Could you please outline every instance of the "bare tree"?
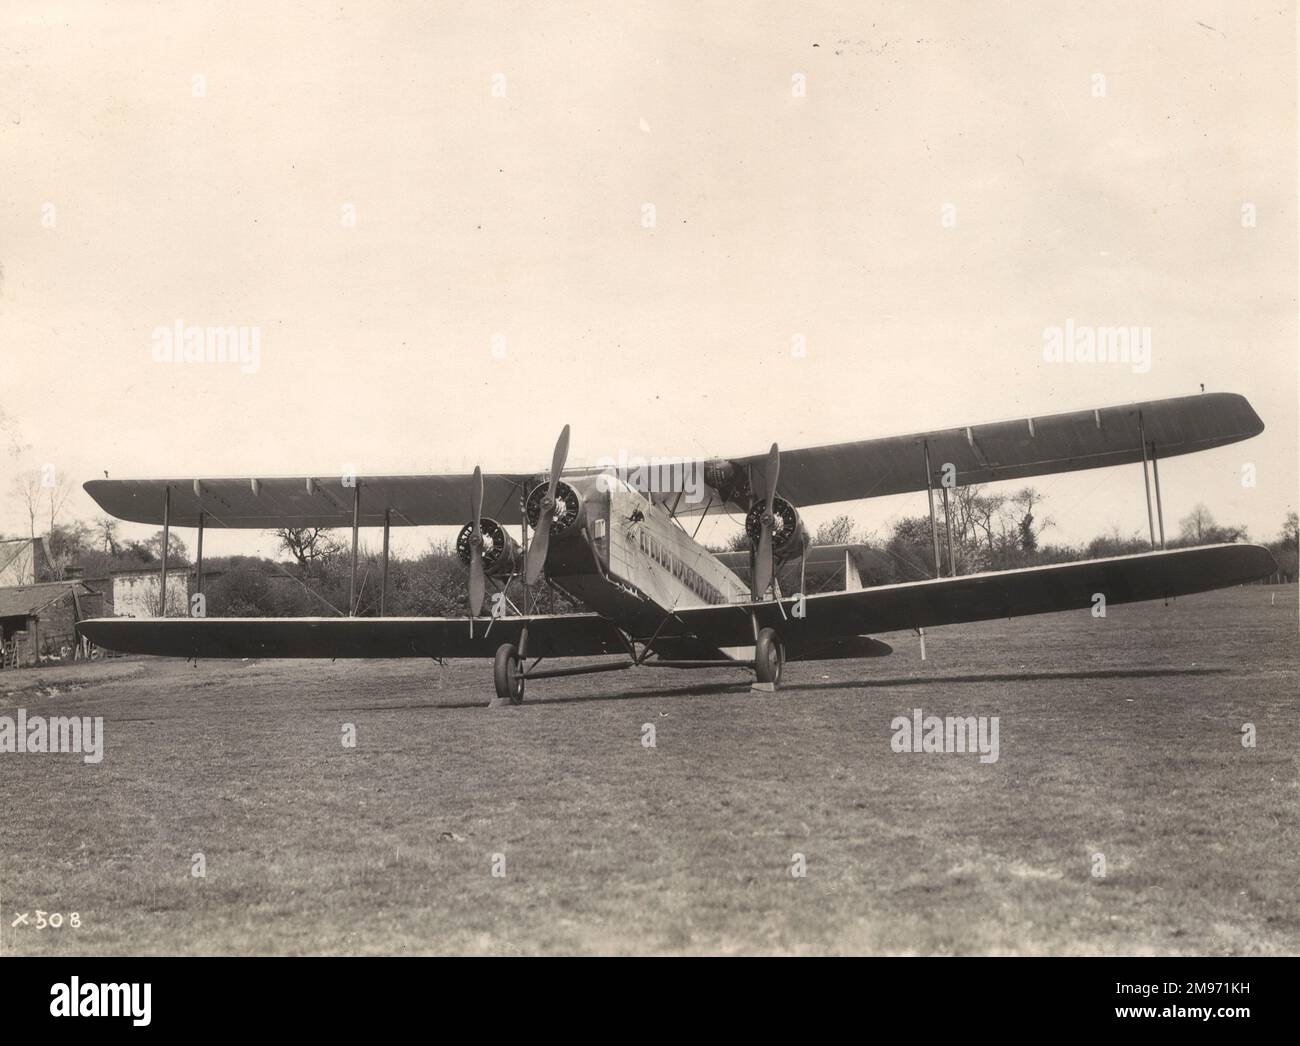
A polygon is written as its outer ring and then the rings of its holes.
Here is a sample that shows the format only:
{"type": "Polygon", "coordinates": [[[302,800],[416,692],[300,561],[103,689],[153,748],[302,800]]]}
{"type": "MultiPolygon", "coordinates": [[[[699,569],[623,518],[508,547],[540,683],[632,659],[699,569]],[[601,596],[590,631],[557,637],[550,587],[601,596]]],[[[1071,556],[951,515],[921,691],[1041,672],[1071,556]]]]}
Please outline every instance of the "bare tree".
{"type": "Polygon", "coordinates": [[[115,557],[120,554],[121,548],[118,538],[118,521],[110,517],[104,516],[96,520],[95,529],[103,544],[103,551],[115,557]]]}
{"type": "Polygon", "coordinates": [[[1034,511],[1046,498],[1034,488],[1028,486],[1013,494],[986,493],[981,486],[971,485],[952,489],[949,496],[953,545],[960,571],[998,568],[1020,563],[1037,550],[1040,536],[1045,529],[1055,524],[1051,519],[1042,518],[1034,511]]]}
{"type": "Polygon", "coordinates": [[[1214,518],[1207,506],[1202,503],[1197,503],[1189,514],[1180,521],[1180,534],[1183,539],[1199,545],[1205,542],[1216,527],[1214,518]]]}
{"type": "Polygon", "coordinates": [[[292,555],[299,564],[303,572],[307,573],[315,562],[328,560],[342,553],[344,546],[328,528],[305,528],[280,528],[273,531],[279,542],[279,549],[292,555]]]}
{"type": "Polygon", "coordinates": [[[26,508],[29,518],[30,538],[36,539],[35,520],[40,510],[43,490],[41,479],[41,474],[37,471],[28,471],[20,474],[14,478],[13,488],[26,508]]]}
{"type": "Polygon", "coordinates": [[[842,514],[820,525],[812,539],[812,545],[828,545],[849,544],[854,542],[855,521],[848,514],[842,514]]]}
{"type": "Polygon", "coordinates": [[[1245,526],[1218,525],[1205,504],[1197,503],[1189,514],[1180,521],[1180,543],[1196,545],[1218,543],[1228,543],[1247,540],[1247,530],[1245,526]]]}
{"type": "Polygon", "coordinates": [[[984,495],[979,487],[965,488],[964,524],[963,535],[972,551],[985,549],[991,561],[997,551],[999,538],[1005,536],[1006,526],[1002,516],[1007,500],[1005,495],[998,494],[984,495]]]}
{"type": "Polygon", "coordinates": [[[1054,525],[1054,521],[1047,519],[1037,522],[1033,512],[1034,507],[1045,501],[1045,496],[1032,487],[1025,487],[1010,497],[1010,504],[1016,511],[1019,517],[1016,521],[1016,535],[1018,544],[1023,552],[1031,553],[1037,550],[1041,532],[1054,525]]]}
{"type": "Polygon", "coordinates": [[[56,526],[57,519],[74,489],[73,483],[68,478],[63,478],[50,485],[47,489],[49,512],[49,530],[52,535],[56,526]]]}

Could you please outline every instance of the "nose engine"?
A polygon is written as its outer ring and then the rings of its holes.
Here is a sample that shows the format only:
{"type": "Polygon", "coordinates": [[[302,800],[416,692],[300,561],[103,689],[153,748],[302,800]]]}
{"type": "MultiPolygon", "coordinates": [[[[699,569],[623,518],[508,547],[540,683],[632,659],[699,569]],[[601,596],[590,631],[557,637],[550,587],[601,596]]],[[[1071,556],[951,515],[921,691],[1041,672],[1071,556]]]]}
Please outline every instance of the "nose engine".
{"type": "MultiPolygon", "coordinates": [[[[582,498],[570,484],[561,480],[556,483],[554,499],[554,514],[550,525],[551,533],[556,536],[561,536],[571,531],[577,522],[582,504],[582,498]]],[[[544,508],[548,493],[548,484],[544,483],[535,487],[528,495],[525,502],[525,511],[530,527],[536,528],[544,508]]]]}
{"type": "MultiPolygon", "coordinates": [[[[776,496],[773,501],[772,546],[774,560],[780,565],[801,556],[810,543],[810,537],[796,508],[784,498],[776,496]]],[[[757,550],[761,536],[763,517],[767,504],[760,500],[751,507],[746,516],[745,529],[753,547],[757,550]]]]}
{"type": "MultiPolygon", "coordinates": [[[[516,572],[520,565],[519,545],[496,520],[486,517],[480,517],[480,526],[483,544],[482,549],[483,568],[486,574],[499,577],[516,572]]],[[[457,556],[467,566],[471,563],[471,549],[474,529],[472,519],[460,531],[456,541],[457,556]]]]}

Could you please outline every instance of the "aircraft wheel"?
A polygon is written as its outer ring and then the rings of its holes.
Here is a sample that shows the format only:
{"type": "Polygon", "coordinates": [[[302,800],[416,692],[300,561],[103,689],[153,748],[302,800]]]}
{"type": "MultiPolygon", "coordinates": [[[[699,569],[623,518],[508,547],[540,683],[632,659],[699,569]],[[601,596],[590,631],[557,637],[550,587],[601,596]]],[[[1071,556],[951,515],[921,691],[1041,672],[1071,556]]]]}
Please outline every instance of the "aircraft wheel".
{"type": "Polygon", "coordinates": [[[505,703],[516,705],[522,703],[525,686],[525,679],[522,673],[522,664],[516,647],[512,644],[507,643],[501,645],[496,652],[494,664],[494,681],[497,698],[493,705],[505,703]]]}
{"type": "Polygon", "coordinates": [[[784,650],[775,630],[771,628],[762,628],[756,638],[755,661],[755,669],[758,682],[779,685],[784,659],[784,650]]]}

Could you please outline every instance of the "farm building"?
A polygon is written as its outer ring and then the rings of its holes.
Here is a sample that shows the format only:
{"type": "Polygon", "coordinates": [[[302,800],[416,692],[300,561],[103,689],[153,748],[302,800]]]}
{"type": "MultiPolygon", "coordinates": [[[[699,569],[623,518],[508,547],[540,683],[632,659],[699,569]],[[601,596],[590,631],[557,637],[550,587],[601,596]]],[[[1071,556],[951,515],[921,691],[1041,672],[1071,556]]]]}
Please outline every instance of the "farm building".
{"type": "MultiPolygon", "coordinates": [[[[113,616],[132,617],[158,617],[162,581],[158,567],[148,569],[112,572],[111,605],[110,612],[113,616]]],[[[167,604],[165,616],[178,617],[188,616],[188,605],[190,580],[188,567],[171,570],[167,577],[167,604]]]]}
{"type": "Polygon", "coordinates": [[[56,582],[0,588],[0,667],[20,667],[37,664],[41,658],[71,656],[78,647],[74,624],[80,619],[100,616],[103,611],[103,596],[82,582],[56,582]]]}

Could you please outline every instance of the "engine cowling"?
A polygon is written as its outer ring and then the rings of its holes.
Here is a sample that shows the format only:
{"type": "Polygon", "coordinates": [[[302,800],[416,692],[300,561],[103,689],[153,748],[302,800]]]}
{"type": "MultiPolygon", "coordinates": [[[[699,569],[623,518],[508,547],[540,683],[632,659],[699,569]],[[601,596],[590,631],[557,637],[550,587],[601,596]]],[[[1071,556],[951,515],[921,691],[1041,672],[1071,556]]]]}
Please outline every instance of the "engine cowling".
{"type": "MultiPolygon", "coordinates": [[[[581,511],[583,500],[575,488],[561,479],[556,485],[556,505],[555,512],[551,525],[551,536],[561,536],[573,529],[577,522],[581,511]]],[[[546,482],[535,487],[528,495],[525,502],[526,517],[531,527],[536,527],[541,513],[541,504],[550,486],[546,482]]]]}
{"type": "MultiPolygon", "coordinates": [[[[496,520],[483,516],[480,520],[480,527],[483,543],[482,554],[485,573],[491,576],[507,576],[523,568],[519,545],[496,520]]],[[[456,542],[456,552],[462,563],[468,566],[471,559],[471,545],[473,537],[473,522],[469,521],[459,532],[456,542]]]]}
{"type": "Polygon", "coordinates": [[[716,491],[724,502],[731,501],[739,504],[752,496],[747,470],[737,467],[735,462],[724,459],[709,459],[704,466],[704,480],[706,485],[716,491]]]}
{"type": "MultiPolygon", "coordinates": [[[[774,516],[772,540],[773,556],[776,564],[780,565],[799,557],[810,544],[810,537],[795,506],[778,495],[774,500],[774,516]]],[[[757,501],[746,514],[745,529],[752,546],[757,549],[762,530],[762,517],[766,507],[764,501],[757,501]]]]}

